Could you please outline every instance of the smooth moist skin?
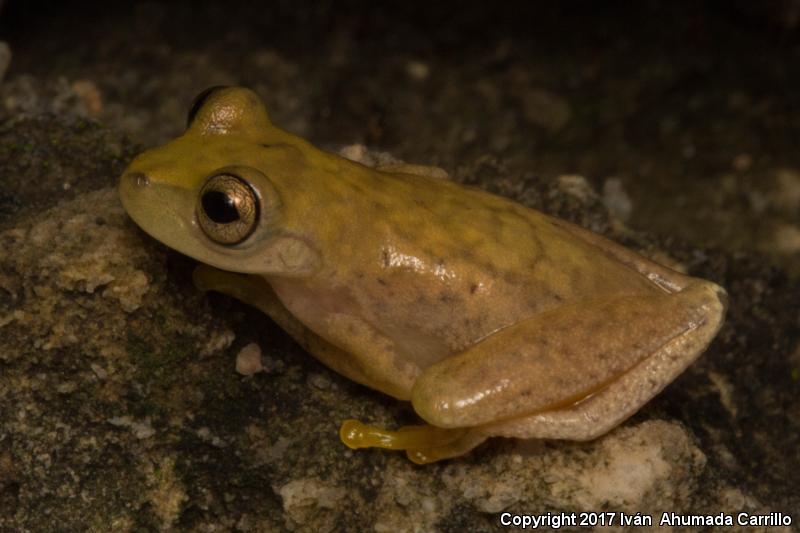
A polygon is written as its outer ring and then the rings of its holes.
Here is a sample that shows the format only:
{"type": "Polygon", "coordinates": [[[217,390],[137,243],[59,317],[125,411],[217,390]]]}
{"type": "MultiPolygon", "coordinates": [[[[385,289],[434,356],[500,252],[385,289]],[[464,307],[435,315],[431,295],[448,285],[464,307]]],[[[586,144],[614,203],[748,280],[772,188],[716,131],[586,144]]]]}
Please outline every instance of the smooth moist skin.
{"type": "Polygon", "coordinates": [[[390,431],[347,420],[339,433],[347,446],[404,449],[412,460],[421,463],[462,455],[492,435],[526,438],[593,439],[622,422],[667,385],[703,352],[722,324],[725,311],[725,290],[710,282],[685,276],[656,264],[600,236],[495,195],[449,182],[442,169],[409,165],[373,169],[320,150],[273,125],[257,95],[244,88],[216,88],[201,95],[193,107],[187,132],[167,144],[140,154],[120,179],[120,196],[127,212],[149,235],[202,263],[193,274],[198,288],[226,293],[264,311],[319,360],[355,381],[411,403],[426,424],[390,431]]]}

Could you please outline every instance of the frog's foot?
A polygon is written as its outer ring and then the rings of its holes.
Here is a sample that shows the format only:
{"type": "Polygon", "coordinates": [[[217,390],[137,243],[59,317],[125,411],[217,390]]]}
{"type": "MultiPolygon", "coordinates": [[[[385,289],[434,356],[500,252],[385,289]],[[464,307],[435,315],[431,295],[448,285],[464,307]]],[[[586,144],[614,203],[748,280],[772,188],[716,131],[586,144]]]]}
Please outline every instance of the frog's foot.
{"type": "Polygon", "coordinates": [[[375,447],[396,450],[405,450],[407,457],[416,464],[425,464],[462,455],[466,453],[484,441],[487,437],[473,429],[467,428],[446,429],[428,425],[408,426],[402,427],[396,431],[366,425],[353,419],[344,421],[340,430],[340,437],[343,443],[352,449],[375,447]]]}

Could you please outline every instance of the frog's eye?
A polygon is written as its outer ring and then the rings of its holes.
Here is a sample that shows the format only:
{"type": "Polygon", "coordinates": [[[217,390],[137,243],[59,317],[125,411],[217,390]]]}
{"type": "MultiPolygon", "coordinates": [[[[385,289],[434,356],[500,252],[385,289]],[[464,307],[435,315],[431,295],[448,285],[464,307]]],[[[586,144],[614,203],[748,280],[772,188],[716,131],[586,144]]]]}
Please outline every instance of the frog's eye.
{"type": "Polygon", "coordinates": [[[206,89],[199,93],[194,99],[187,115],[187,128],[190,126],[199,110],[200,110],[211,95],[218,90],[227,88],[230,86],[221,85],[213,86],[206,89]]]}
{"type": "Polygon", "coordinates": [[[249,236],[256,228],[259,218],[259,199],[252,187],[239,177],[229,174],[217,174],[208,179],[200,192],[196,210],[198,223],[206,236],[216,243],[224,245],[233,245],[241,242],[249,236]]]}

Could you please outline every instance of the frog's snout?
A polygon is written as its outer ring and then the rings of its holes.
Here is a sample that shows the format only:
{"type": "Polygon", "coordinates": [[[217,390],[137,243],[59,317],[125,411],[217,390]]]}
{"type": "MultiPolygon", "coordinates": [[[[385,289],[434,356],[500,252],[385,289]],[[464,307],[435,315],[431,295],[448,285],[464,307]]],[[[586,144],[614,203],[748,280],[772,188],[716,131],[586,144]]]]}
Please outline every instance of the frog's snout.
{"type": "Polygon", "coordinates": [[[121,202],[127,213],[136,219],[136,215],[141,209],[142,202],[146,203],[145,198],[151,196],[147,194],[152,188],[150,179],[148,175],[139,171],[125,171],[121,177],[119,182],[118,189],[121,202]]]}

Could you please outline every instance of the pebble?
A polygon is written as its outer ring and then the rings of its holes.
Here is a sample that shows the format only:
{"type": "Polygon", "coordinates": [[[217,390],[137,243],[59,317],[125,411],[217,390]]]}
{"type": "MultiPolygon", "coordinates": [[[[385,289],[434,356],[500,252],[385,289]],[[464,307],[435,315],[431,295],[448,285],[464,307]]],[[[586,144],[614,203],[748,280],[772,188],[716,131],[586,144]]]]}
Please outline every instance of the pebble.
{"type": "Polygon", "coordinates": [[[603,202],[612,214],[625,223],[630,217],[633,206],[632,201],[625,189],[622,180],[618,178],[608,178],[603,185],[603,202]]]}
{"type": "Polygon", "coordinates": [[[327,377],[321,374],[311,374],[308,378],[308,383],[317,388],[323,390],[330,388],[331,382],[327,377]]]}
{"type": "Polygon", "coordinates": [[[263,371],[265,371],[261,361],[261,351],[260,346],[253,341],[242,348],[237,355],[235,366],[236,372],[247,377],[263,371]]]}

